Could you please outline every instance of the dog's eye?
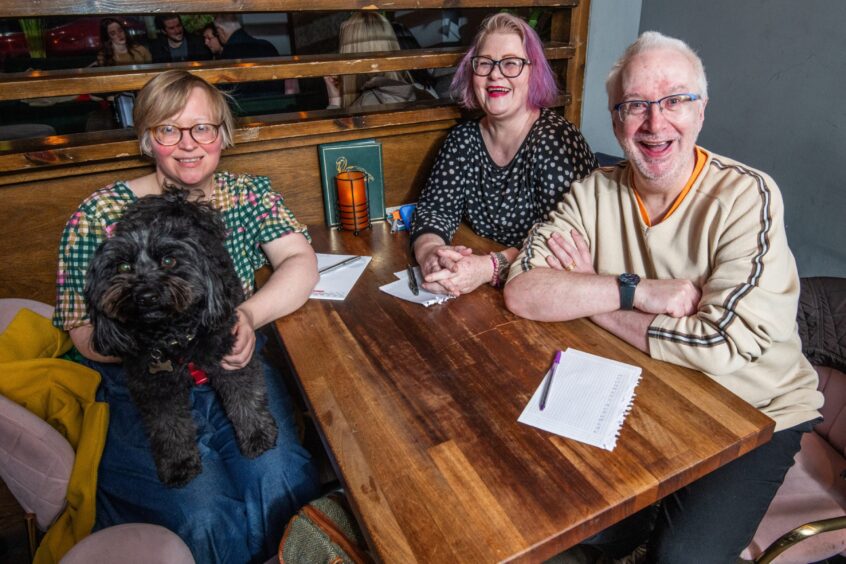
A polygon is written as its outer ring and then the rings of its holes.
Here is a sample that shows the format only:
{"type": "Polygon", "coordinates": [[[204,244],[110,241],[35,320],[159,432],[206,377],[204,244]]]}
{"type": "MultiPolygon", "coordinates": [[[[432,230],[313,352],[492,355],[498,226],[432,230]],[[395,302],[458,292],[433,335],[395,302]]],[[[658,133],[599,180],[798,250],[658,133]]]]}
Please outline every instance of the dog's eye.
{"type": "Polygon", "coordinates": [[[166,256],[161,259],[160,263],[163,268],[168,269],[172,268],[177,265],[176,264],[176,259],[166,256]]]}
{"type": "Polygon", "coordinates": [[[126,262],[122,262],[117,265],[117,271],[120,273],[128,273],[132,271],[132,266],[130,263],[126,262]]]}

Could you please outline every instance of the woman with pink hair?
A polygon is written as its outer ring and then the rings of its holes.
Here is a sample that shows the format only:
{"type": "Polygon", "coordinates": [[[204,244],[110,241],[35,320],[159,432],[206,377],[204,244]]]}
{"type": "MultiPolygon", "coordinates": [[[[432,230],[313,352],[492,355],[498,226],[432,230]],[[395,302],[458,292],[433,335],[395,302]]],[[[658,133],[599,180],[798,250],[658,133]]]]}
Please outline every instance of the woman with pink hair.
{"type": "Polygon", "coordinates": [[[589,174],[599,163],[576,127],[551,109],[559,90],[537,33],[520,17],[500,12],[485,19],[470,49],[460,63],[451,85],[451,94],[465,108],[482,110],[485,115],[480,120],[460,124],[452,130],[443,145],[419,201],[411,233],[413,249],[424,277],[423,287],[429,291],[457,295],[470,292],[487,282],[500,287],[530,227],[554,208],[571,183],[589,174]],[[474,254],[471,248],[449,245],[461,220],[466,220],[476,233],[504,245],[504,251],[488,254],[474,254]]]}

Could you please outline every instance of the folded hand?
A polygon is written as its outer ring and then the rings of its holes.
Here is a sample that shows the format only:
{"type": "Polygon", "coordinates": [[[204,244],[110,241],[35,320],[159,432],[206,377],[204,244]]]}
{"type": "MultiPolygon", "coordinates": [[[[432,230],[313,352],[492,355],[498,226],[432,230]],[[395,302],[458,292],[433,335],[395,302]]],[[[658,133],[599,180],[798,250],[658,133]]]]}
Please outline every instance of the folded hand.
{"type": "Polygon", "coordinates": [[[243,310],[239,308],[237,311],[237,321],[232,331],[235,336],[235,341],[229,354],[222,359],[221,366],[227,370],[234,370],[242,368],[246,366],[252,358],[255,348],[256,341],[255,332],[251,321],[248,314],[243,310]]]}
{"type": "Polygon", "coordinates": [[[643,312],[658,314],[665,314],[676,318],[689,316],[694,314],[698,311],[698,307],[701,297],[701,290],[694,285],[691,281],[682,279],[645,279],[636,287],[634,307],[643,312]]]}
{"type": "Polygon", "coordinates": [[[571,229],[572,244],[561,233],[556,232],[547,240],[547,244],[552,254],[548,256],[546,260],[550,268],[582,273],[595,274],[592,262],[592,258],[587,243],[578,231],[571,229]]]}
{"type": "Polygon", "coordinates": [[[456,297],[470,292],[491,279],[493,265],[488,255],[474,255],[472,249],[461,245],[456,246],[440,246],[435,248],[426,258],[421,266],[424,277],[423,288],[434,293],[447,293],[456,297]]]}

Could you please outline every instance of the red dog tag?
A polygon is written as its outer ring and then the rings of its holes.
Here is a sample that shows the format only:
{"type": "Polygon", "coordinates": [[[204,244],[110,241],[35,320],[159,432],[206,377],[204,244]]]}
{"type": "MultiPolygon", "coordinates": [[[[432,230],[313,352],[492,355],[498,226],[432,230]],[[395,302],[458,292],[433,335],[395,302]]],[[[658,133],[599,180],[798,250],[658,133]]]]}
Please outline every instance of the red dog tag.
{"type": "Polygon", "coordinates": [[[188,362],[188,369],[195,382],[196,385],[202,385],[208,383],[208,377],[206,372],[196,367],[193,362],[188,362]]]}

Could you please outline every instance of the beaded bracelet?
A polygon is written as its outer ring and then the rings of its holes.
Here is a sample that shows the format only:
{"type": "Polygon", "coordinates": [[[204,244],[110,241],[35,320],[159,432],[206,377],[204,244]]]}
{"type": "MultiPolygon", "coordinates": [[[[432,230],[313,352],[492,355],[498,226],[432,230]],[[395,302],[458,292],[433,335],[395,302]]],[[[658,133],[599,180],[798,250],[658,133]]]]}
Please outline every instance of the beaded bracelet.
{"type": "Polygon", "coordinates": [[[499,281],[499,274],[498,261],[494,253],[491,251],[490,256],[493,266],[493,271],[491,280],[490,285],[497,288],[499,281]]]}
{"type": "Polygon", "coordinates": [[[505,274],[509,265],[508,261],[504,254],[500,252],[491,252],[490,255],[493,265],[493,272],[490,284],[494,287],[498,288],[504,285],[505,274]]]}

